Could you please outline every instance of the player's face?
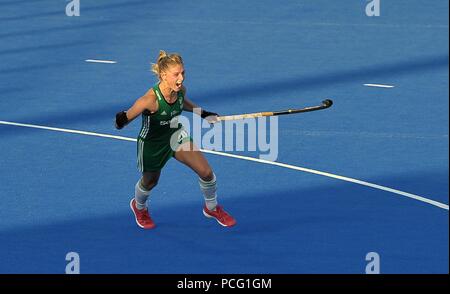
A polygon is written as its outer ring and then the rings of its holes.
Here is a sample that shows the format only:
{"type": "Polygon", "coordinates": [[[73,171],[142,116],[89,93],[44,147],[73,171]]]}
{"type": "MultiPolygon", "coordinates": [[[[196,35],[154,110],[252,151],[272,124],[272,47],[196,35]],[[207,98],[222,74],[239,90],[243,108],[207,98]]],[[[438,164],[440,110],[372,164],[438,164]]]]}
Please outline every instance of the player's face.
{"type": "Polygon", "coordinates": [[[183,65],[180,65],[176,64],[178,65],[173,65],[168,68],[165,72],[163,76],[163,79],[172,90],[177,92],[182,89],[181,88],[185,77],[185,73],[183,65]]]}

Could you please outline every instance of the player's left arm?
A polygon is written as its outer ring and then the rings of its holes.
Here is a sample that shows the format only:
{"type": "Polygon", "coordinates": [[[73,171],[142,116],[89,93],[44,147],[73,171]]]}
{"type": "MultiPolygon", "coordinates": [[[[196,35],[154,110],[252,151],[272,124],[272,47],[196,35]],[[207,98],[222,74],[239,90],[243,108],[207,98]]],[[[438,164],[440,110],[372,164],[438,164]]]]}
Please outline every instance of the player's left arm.
{"type": "Polygon", "coordinates": [[[217,116],[220,116],[216,113],[207,111],[203,109],[202,108],[200,112],[200,107],[188,98],[186,94],[186,89],[183,85],[182,89],[184,96],[183,110],[190,112],[193,112],[199,115],[203,118],[207,118],[208,121],[213,121],[217,120],[217,116]]]}

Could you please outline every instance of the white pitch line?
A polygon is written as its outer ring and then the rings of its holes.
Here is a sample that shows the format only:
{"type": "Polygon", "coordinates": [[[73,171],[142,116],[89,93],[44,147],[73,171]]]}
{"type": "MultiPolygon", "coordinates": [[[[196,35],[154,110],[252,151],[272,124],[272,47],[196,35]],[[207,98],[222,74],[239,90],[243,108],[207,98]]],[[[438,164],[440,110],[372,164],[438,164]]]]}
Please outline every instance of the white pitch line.
{"type": "Polygon", "coordinates": [[[204,152],[223,156],[236,158],[251,161],[272,165],[278,166],[286,168],[305,172],[323,176],[354,183],[397,194],[433,205],[444,209],[449,210],[449,205],[432,200],[424,197],[406,192],[375,184],[351,178],[311,169],[296,166],[282,163],[269,161],[250,157],[242,156],[214,151],[200,149],[204,152]]]}
{"type": "Polygon", "coordinates": [[[43,126],[36,125],[17,123],[5,121],[0,121],[0,124],[7,125],[32,128],[48,130],[62,132],[84,135],[102,137],[115,139],[129,141],[136,141],[136,139],[126,137],[103,134],[98,133],[90,132],[75,130],[60,128],[58,128],[43,126]]]}
{"type": "Polygon", "coordinates": [[[364,84],[364,86],[371,87],[386,88],[393,88],[396,86],[391,85],[375,84],[364,84]]]}
{"type": "Polygon", "coordinates": [[[88,59],[84,61],[87,61],[85,62],[96,63],[112,64],[114,64],[118,62],[116,61],[104,60],[88,59]]]}
{"type": "MultiPolygon", "coordinates": [[[[447,210],[449,210],[449,205],[414,194],[398,190],[383,186],[360,180],[338,175],[311,169],[301,167],[287,164],[260,159],[210,150],[200,149],[202,152],[217,155],[255,162],[282,167],[290,169],[314,174],[336,179],[361,185],[389,192],[413,199],[447,210]]],[[[136,142],[137,140],[133,138],[124,137],[98,133],[67,129],[28,124],[19,123],[4,121],[0,121],[0,124],[14,126],[48,130],[62,132],[93,136],[136,142]]]]}

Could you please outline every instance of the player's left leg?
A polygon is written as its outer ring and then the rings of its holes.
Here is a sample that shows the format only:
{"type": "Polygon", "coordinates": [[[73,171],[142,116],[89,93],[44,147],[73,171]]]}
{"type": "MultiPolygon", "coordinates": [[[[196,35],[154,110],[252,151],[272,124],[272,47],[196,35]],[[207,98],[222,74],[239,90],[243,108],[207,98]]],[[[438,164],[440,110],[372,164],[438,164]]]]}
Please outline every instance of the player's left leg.
{"type": "Polygon", "coordinates": [[[217,192],[216,177],[208,162],[198,148],[193,142],[189,141],[181,145],[173,156],[179,161],[191,168],[199,177],[199,184],[205,199],[205,205],[203,210],[204,216],[214,218],[223,226],[232,226],[237,222],[226,212],[225,212],[221,206],[217,204],[217,192]]]}
{"type": "Polygon", "coordinates": [[[181,145],[177,150],[174,155],[176,159],[189,167],[195,172],[196,172],[200,179],[206,182],[210,182],[214,178],[214,174],[206,159],[195,144],[190,141],[181,145]]]}

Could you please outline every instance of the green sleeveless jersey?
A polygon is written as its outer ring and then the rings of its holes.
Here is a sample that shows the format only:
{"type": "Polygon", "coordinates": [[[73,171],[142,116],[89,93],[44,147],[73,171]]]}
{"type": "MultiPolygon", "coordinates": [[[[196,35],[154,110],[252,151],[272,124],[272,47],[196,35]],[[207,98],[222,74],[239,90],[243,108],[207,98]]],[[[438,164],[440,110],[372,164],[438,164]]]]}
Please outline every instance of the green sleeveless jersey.
{"type": "Polygon", "coordinates": [[[177,92],[177,99],[174,103],[170,104],[166,101],[157,83],[153,88],[156,95],[159,107],[157,112],[152,114],[148,111],[144,111],[142,115],[142,126],[138,137],[146,141],[150,140],[155,141],[164,141],[169,140],[172,134],[181,128],[181,125],[175,118],[172,122],[172,119],[180,115],[183,108],[184,96],[182,91],[177,92]]]}

